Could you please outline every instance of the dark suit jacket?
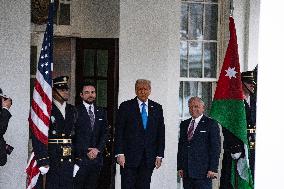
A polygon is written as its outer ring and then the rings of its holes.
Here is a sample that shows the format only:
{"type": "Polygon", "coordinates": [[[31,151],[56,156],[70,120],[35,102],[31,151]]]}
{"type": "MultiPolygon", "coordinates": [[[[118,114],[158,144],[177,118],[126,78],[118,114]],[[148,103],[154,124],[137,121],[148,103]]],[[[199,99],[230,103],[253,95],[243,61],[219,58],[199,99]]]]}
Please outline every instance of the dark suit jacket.
{"type": "MultiPolygon", "coordinates": [[[[73,105],[67,104],[66,103],[65,114],[65,120],[60,111],[54,103],[52,103],[51,120],[50,118],[49,128],[48,139],[52,139],[69,138],[73,139],[74,135],[75,122],[77,117],[77,113],[75,108],[73,105]]],[[[62,157],[62,150],[61,148],[62,144],[48,144],[48,146],[44,145],[43,143],[38,140],[34,134],[32,134],[32,139],[33,149],[35,153],[37,161],[37,163],[39,167],[47,165],[49,165],[52,167],[59,167],[60,161],[62,157]]],[[[69,144],[72,148],[73,150],[73,144],[69,144]]],[[[74,155],[72,151],[72,160],[74,157],[74,155]]]]}
{"type": "Polygon", "coordinates": [[[165,139],[165,129],[163,113],[162,106],[159,104],[151,100],[148,100],[148,117],[147,128],[148,129],[144,130],[138,102],[137,97],[135,98],[124,102],[120,105],[116,122],[115,139],[115,154],[124,154],[126,159],[126,167],[138,167],[145,152],[146,164],[148,168],[154,168],[155,164],[155,160],[157,156],[164,157],[165,139]]]}
{"type": "Polygon", "coordinates": [[[187,132],[189,124],[190,124],[191,118],[181,122],[180,127],[180,136],[178,145],[177,166],[177,170],[183,170],[185,174],[185,177],[188,177],[201,179],[206,178],[207,172],[210,171],[217,172],[218,168],[220,152],[220,136],[219,127],[216,121],[203,115],[194,132],[193,137],[189,143],[187,137],[187,132]]]}
{"type": "Polygon", "coordinates": [[[7,129],[9,120],[11,117],[11,115],[9,111],[3,108],[0,112],[0,166],[2,166],[6,164],[7,160],[6,147],[6,143],[3,136],[5,133],[7,129]]]}
{"type": "Polygon", "coordinates": [[[95,118],[94,129],[92,132],[90,119],[87,111],[84,105],[85,104],[81,104],[77,107],[78,113],[78,119],[76,125],[75,154],[79,166],[83,164],[97,164],[101,166],[103,165],[103,153],[105,146],[107,138],[107,134],[108,126],[106,112],[103,108],[98,107],[94,104],[94,110],[95,118]],[[87,158],[88,148],[97,148],[100,152],[95,160],[89,160],[88,156],[87,158]]]}

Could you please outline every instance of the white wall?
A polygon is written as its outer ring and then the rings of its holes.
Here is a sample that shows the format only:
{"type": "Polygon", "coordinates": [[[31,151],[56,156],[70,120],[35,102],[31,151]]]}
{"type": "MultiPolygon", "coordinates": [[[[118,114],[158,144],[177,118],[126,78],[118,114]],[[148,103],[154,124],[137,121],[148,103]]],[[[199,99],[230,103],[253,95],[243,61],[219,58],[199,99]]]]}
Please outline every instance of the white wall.
{"type": "MultiPolygon", "coordinates": [[[[125,100],[135,97],[134,86],[136,79],[141,78],[151,79],[152,83],[152,93],[150,98],[158,102],[163,105],[166,129],[166,146],[165,157],[161,168],[154,171],[151,186],[153,188],[177,188],[176,165],[176,161],[178,133],[178,112],[179,72],[179,30],[180,0],[135,0],[120,0],[120,46],[119,55],[120,59],[119,86],[119,103],[125,100]]],[[[120,188],[120,180],[119,175],[116,179],[116,189],[120,188]]]]}
{"type": "Polygon", "coordinates": [[[79,0],[71,0],[71,26],[63,26],[55,27],[55,31],[54,35],[59,36],[74,36],[84,38],[118,38],[119,34],[119,0],[83,0],[85,1],[79,0]]]}
{"type": "Polygon", "coordinates": [[[269,1],[261,1],[260,14],[259,53],[258,80],[258,96],[257,119],[257,135],[256,160],[255,189],[279,188],[283,188],[283,172],[284,168],[283,159],[283,147],[284,143],[283,138],[284,129],[282,121],[284,104],[283,97],[283,92],[284,88],[283,81],[283,72],[284,68],[283,59],[283,46],[284,42],[283,33],[284,28],[283,15],[283,11],[284,1],[271,0],[269,1]]]}
{"type": "Polygon", "coordinates": [[[259,24],[259,18],[260,0],[254,0],[252,1],[248,0],[244,0],[240,1],[234,0],[234,16],[236,27],[238,42],[239,52],[239,56],[241,71],[252,70],[254,69],[258,62],[258,46],[259,24]]]}
{"type": "Polygon", "coordinates": [[[17,0],[15,1],[1,1],[0,6],[0,84],[0,88],[13,99],[13,104],[10,110],[12,117],[10,121],[8,129],[4,137],[8,143],[15,147],[12,155],[8,157],[8,162],[4,167],[0,167],[0,189],[14,189],[25,188],[25,181],[26,177],[25,170],[27,158],[28,145],[28,125],[27,121],[29,109],[29,98],[30,100],[29,91],[30,78],[29,80],[30,65],[30,0],[17,0]]]}

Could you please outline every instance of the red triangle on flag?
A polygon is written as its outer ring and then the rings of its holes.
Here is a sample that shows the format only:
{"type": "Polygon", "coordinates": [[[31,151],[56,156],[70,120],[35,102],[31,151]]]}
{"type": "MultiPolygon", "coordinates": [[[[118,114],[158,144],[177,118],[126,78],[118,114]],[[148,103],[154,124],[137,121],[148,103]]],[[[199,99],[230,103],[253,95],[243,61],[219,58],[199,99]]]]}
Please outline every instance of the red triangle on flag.
{"type": "Polygon", "coordinates": [[[244,98],[242,88],[242,86],[240,68],[239,61],[238,48],[236,32],[234,21],[233,17],[230,17],[229,30],[230,28],[230,38],[223,65],[222,68],[215,93],[214,99],[230,99],[243,100],[244,98]]]}

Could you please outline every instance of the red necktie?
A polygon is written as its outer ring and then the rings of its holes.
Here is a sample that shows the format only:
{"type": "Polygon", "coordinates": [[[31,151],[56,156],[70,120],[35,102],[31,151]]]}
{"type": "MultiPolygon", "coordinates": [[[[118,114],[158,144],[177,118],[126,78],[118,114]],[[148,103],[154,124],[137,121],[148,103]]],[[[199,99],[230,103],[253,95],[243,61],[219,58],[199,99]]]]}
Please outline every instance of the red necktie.
{"type": "Polygon", "coordinates": [[[188,142],[189,141],[191,140],[193,136],[194,126],[195,121],[193,118],[189,126],[187,134],[188,138],[188,142]]]}

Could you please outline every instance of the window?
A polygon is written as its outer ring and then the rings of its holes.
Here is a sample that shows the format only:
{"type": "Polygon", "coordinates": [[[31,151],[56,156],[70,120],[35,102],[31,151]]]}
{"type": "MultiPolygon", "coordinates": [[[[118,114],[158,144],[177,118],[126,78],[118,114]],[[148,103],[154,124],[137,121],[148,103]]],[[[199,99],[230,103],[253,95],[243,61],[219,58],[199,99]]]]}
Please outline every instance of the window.
{"type": "Polygon", "coordinates": [[[70,25],[70,8],[71,0],[56,0],[57,8],[56,14],[54,18],[54,23],[58,25],[70,25]]]}
{"type": "Polygon", "coordinates": [[[179,101],[179,115],[181,120],[189,118],[188,101],[191,96],[200,96],[205,102],[207,109],[205,113],[208,112],[212,102],[213,88],[217,80],[217,71],[218,49],[218,0],[188,0],[181,2],[180,32],[180,78],[179,101]]]}

